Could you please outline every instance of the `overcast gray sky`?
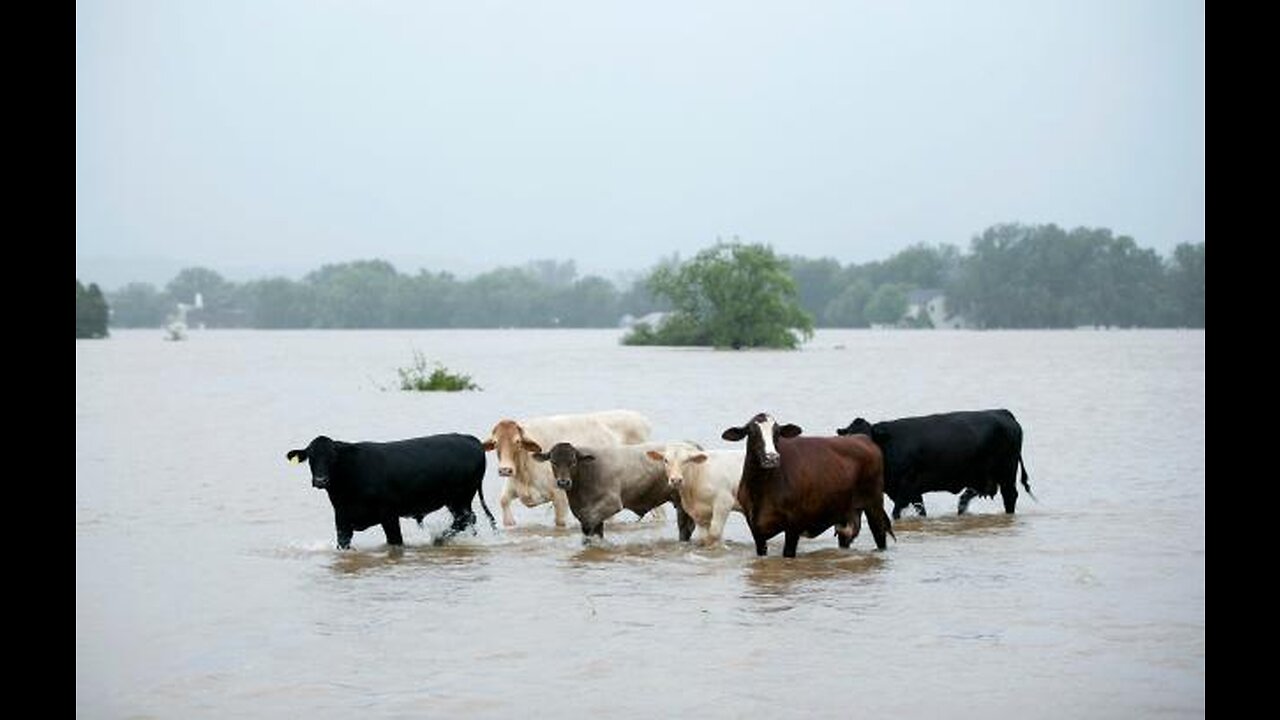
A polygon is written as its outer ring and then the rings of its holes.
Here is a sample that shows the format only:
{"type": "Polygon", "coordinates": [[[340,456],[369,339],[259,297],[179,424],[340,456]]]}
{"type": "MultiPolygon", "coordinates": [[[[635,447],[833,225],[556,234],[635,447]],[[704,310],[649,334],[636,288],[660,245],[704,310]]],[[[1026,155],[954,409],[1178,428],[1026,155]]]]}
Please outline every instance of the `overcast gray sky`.
{"type": "Polygon", "coordinates": [[[721,236],[770,243],[778,252],[859,262],[884,257],[915,242],[967,244],[972,235],[1002,220],[1107,227],[1165,253],[1177,243],[1205,240],[1205,6],[1198,2],[979,2],[483,2],[271,0],[86,0],[76,2],[76,275],[114,287],[131,278],[163,283],[181,266],[201,263],[238,279],[280,272],[294,276],[327,262],[383,256],[407,272],[422,266],[465,273],[542,258],[573,259],[585,271],[639,270],[674,252],[690,255],[721,236]]]}

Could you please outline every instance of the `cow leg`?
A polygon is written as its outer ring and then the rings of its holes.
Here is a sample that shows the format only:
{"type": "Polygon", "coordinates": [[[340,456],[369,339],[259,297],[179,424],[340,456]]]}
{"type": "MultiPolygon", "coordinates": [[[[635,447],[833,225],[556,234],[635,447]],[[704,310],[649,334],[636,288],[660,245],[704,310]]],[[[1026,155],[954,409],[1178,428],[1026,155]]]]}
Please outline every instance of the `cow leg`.
{"type": "Polygon", "coordinates": [[[568,505],[567,496],[564,491],[557,488],[552,491],[552,500],[555,518],[555,526],[562,528],[567,526],[568,505]]]}
{"type": "Polygon", "coordinates": [[[895,500],[892,512],[892,517],[895,519],[899,519],[904,508],[905,508],[906,504],[895,500]]]}
{"type": "Polygon", "coordinates": [[[474,530],[476,519],[475,513],[467,506],[461,506],[456,508],[450,506],[450,511],[453,516],[453,521],[450,528],[450,534],[462,532],[470,528],[474,530]]]}
{"type": "Polygon", "coordinates": [[[867,520],[878,550],[885,550],[887,546],[887,532],[891,527],[891,521],[881,508],[877,513],[875,509],[867,510],[867,520]]]}
{"type": "Polygon", "coordinates": [[[1016,480],[1010,479],[1007,483],[1002,482],[1000,486],[1000,490],[1006,513],[1009,514],[1014,514],[1018,496],[1018,492],[1016,488],[1016,480]]]}
{"type": "Polygon", "coordinates": [[[958,502],[958,514],[963,515],[967,513],[968,507],[971,500],[978,495],[977,491],[972,488],[966,488],[962,493],[958,502]]]}
{"type": "Polygon", "coordinates": [[[676,504],[677,516],[677,522],[680,541],[687,542],[691,539],[695,526],[695,522],[691,515],[684,511],[682,507],[676,504]]]}
{"type": "Polygon", "coordinates": [[[403,540],[398,516],[383,520],[381,524],[388,544],[394,546],[399,546],[403,545],[403,540]]]}
{"type": "MultiPolygon", "coordinates": [[[[927,513],[922,498],[917,498],[912,504],[916,511],[919,517],[927,517],[927,513]]],[[[897,517],[895,515],[895,520],[897,517]]]]}
{"type": "Polygon", "coordinates": [[[725,503],[717,502],[713,507],[711,520],[705,531],[706,533],[704,540],[705,544],[710,545],[718,544],[722,541],[724,527],[731,509],[731,503],[725,503]]]}
{"type": "Polygon", "coordinates": [[[339,549],[345,550],[350,548],[350,544],[352,539],[354,530],[350,527],[344,527],[340,525],[337,528],[337,545],[339,549]]]}
{"type": "Polygon", "coordinates": [[[603,533],[604,521],[598,521],[593,529],[593,534],[602,540],[603,540],[603,533]]]}
{"type": "Polygon", "coordinates": [[[848,525],[837,527],[835,532],[839,547],[845,549],[849,548],[853,539],[853,535],[848,525]]]}
{"type": "Polygon", "coordinates": [[[783,556],[789,558],[794,558],[796,555],[797,548],[800,535],[798,531],[787,530],[785,536],[785,540],[783,552],[783,556]]]}
{"type": "Polygon", "coordinates": [[[767,556],[767,539],[757,532],[755,528],[751,528],[752,533],[756,548],[757,555],[761,557],[767,556]]]}
{"type": "Polygon", "coordinates": [[[515,491],[509,478],[504,486],[499,498],[504,527],[514,527],[516,524],[511,508],[511,503],[515,496],[515,491]]]}

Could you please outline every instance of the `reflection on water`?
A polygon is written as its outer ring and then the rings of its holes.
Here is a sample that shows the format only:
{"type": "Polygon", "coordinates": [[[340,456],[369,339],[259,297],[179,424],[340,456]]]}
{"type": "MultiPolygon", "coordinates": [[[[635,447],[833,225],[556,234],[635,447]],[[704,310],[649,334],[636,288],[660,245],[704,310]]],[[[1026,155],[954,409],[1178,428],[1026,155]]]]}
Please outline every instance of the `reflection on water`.
{"type": "Polygon", "coordinates": [[[794,560],[775,557],[757,558],[748,563],[743,577],[754,594],[772,596],[788,596],[794,593],[814,589],[820,591],[824,583],[864,580],[882,570],[886,563],[883,552],[875,551],[842,550],[835,548],[818,550],[801,556],[794,560]]]}
{"type": "Polygon", "coordinates": [[[894,530],[899,536],[900,543],[908,541],[907,535],[940,536],[965,535],[1004,534],[1015,531],[1019,516],[1006,514],[1001,511],[994,514],[970,514],[966,515],[930,516],[926,518],[906,517],[894,522],[894,530]]]}
{"type": "MultiPolygon", "coordinates": [[[[487,717],[583,715],[606,717],[795,717],[829,712],[911,717],[990,717],[1203,715],[1205,705],[1204,332],[820,332],[810,351],[765,354],[621,347],[614,332],[207,332],[174,349],[150,334],[125,331],[102,343],[77,343],[76,528],[77,715],[87,717],[487,717]],[[335,550],[331,506],[281,455],[305,438],[387,439],[454,430],[483,435],[499,417],[611,407],[633,407],[652,419],[656,439],[691,439],[713,448],[723,427],[765,409],[811,429],[843,427],[849,420],[998,406],[1013,408],[1027,433],[1024,450],[1041,503],[1021,501],[1017,516],[1005,516],[998,500],[975,499],[968,516],[954,515],[954,496],[929,495],[932,516],[898,520],[887,551],[876,552],[865,529],[850,550],[839,549],[832,534],[801,540],[797,559],[782,559],[780,536],[759,559],[742,516],[731,515],[720,546],[678,542],[674,516],[637,522],[628,512],[607,524],[604,541],[584,545],[579,527],[554,528],[550,508],[515,508],[519,526],[440,539],[449,513],[429,515],[423,528],[402,520],[406,547],[388,548],[378,527],[356,534],[353,551],[335,550]],[[413,348],[474,376],[485,392],[423,395],[372,390],[367,376],[401,365],[413,348]],[[1081,423],[1081,408],[1106,408],[1081,423]]],[[[483,491],[494,509],[503,482],[490,467],[483,491]]]]}
{"type": "Polygon", "coordinates": [[[435,543],[428,545],[385,546],[364,550],[335,550],[325,555],[329,560],[329,567],[337,574],[357,574],[365,572],[391,569],[398,570],[428,569],[445,570],[455,567],[472,568],[483,563],[494,550],[489,546],[455,543],[435,543]]]}

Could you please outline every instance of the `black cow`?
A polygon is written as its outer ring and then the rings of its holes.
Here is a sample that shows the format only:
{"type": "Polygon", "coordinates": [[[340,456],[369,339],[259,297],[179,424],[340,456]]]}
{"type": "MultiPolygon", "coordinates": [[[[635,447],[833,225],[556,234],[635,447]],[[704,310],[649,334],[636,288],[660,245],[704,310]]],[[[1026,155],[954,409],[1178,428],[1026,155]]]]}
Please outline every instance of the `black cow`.
{"type": "Polygon", "coordinates": [[[836,432],[840,435],[866,434],[881,448],[884,458],[884,489],[894,502],[892,517],[897,520],[908,503],[914,505],[919,515],[925,516],[922,493],[937,491],[963,492],[958,503],[958,513],[964,515],[972,498],[978,495],[991,498],[999,488],[1007,514],[1014,513],[1017,499],[1017,473],[1020,465],[1022,485],[1030,495],[1027,472],[1021,456],[1023,432],[1013,414],[1005,409],[956,412],[886,421],[872,424],[860,417],[836,432]]]}
{"type": "Polygon", "coordinates": [[[403,545],[399,517],[413,517],[421,524],[424,515],[446,506],[454,516],[449,535],[473,527],[477,518],[471,508],[473,496],[479,495],[481,506],[495,528],[494,518],[484,501],[481,485],[485,470],[485,455],[479,440],[471,435],[443,434],[384,443],[365,442],[347,443],[319,435],[306,448],[288,451],[287,457],[292,463],[309,462],[315,488],[327,490],[334,511],[338,548],[348,549],[354,532],[381,523],[388,545],[403,545]]]}

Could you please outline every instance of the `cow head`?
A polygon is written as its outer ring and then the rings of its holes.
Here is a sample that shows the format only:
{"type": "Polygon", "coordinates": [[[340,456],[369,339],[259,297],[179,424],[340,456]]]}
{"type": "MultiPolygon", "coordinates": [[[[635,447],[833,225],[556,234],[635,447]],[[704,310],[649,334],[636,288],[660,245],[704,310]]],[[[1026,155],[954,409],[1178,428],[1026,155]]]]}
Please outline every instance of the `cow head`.
{"type": "Polygon", "coordinates": [[[755,458],[760,467],[767,469],[777,468],[781,464],[776,442],[780,438],[791,438],[800,435],[803,429],[793,424],[778,425],[771,415],[759,413],[743,426],[727,428],[722,434],[722,438],[732,442],[747,438],[747,459],[755,458]]]}
{"type": "Polygon", "coordinates": [[[539,462],[550,462],[557,487],[566,491],[571,489],[573,481],[573,473],[579,463],[591,462],[595,459],[592,455],[581,453],[571,443],[561,442],[553,446],[549,452],[532,452],[533,459],[539,462]]]}
{"type": "Polygon", "coordinates": [[[696,446],[686,443],[675,443],[665,446],[663,453],[652,449],[645,453],[650,459],[664,463],[668,480],[670,485],[677,488],[683,484],[686,466],[707,462],[707,455],[696,446]]]}
{"type": "Polygon", "coordinates": [[[490,437],[483,443],[484,451],[496,451],[498,462],[498,476],[503,477],[509,477],[515,474],[517,454],[523,452],[536,453],[541,452],[542,448],[539,444],[527,438],[522,427],[515,420],[503,419],[493,427],[490,437]]]}
{"type": "Polygon", "coordinates": [[[330,484],[332,471],[336,464],[339,450],[343,444],[333,440],[326,436],[319,436],[310,442],[306,448],[290,450],[286,455],[287,460],[295,464],[308,461],[311,470],[313,487],[320,489],[327,489],[330,484]]]}
{"type": "Polygon", "coordinates": [[[842,436],[858,434],[872,436],[872,424],[863,418],[859,417],[854,420],[847,426],[836,430],[837,435],[842,436]]]}

